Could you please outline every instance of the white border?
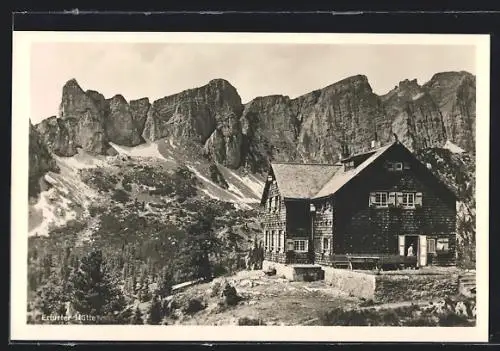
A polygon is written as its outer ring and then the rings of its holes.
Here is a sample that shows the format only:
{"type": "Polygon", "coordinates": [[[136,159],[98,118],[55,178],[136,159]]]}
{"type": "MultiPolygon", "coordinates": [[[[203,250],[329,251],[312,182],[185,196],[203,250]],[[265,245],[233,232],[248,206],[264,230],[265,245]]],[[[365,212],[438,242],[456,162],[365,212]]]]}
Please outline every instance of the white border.
{"type": "Polygon", "coordinates": [[[252,33],[126,33],[90,32],[13,32],[12,164],[11,203],[11,340],[62,340],[131,341],[305,341],[360,341],[467,342],[488,342],[488,290],[489,176],[489,104],[490,40],[489,35],[419,34],[315,34],[293,33],[282,34],[252,33]],[[174,326],[131,326],[26,325],[27,274],[28,188],[28,134],[30,110],[30,46],[35,42],[92,42],[221,43],[356,44],[427,45],[472,45],[476,47],[476,145],[477,165],[476,169],[477,239],[476,251],[477,263],[477,326],[469,328],[403,327],[270,327],[174,326]]]}

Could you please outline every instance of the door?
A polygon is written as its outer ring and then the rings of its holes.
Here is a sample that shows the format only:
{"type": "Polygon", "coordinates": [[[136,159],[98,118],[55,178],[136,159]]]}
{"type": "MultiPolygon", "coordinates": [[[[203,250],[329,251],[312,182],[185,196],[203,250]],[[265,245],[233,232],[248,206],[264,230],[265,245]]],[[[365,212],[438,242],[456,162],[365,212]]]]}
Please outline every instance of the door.
{"type": "Polygon", "coordinates": [[[399,251],[399,255],[401,256],[405,256],[405,236],[403,235],[399,235],[398,237],[399,251]]]}
{"type": "Polygon", "coordinates": [[[424,235],[420,235],[419,238],[419,251],[418,255],[419,259],[419,263],[418,261],[420,267],[428,265],[427,264],[427,243],[426,236],[424,235]]]}

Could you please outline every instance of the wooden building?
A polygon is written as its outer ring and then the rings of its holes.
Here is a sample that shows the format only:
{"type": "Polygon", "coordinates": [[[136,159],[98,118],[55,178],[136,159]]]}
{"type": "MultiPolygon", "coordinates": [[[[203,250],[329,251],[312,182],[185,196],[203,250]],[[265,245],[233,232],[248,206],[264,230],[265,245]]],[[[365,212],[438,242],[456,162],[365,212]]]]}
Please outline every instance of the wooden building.
{"type": "Polygon", "coordinates": [[[271,163],[261,202],[264,219],[263,241],[265,250],[265,260],[286,264],[316,264],[352,268],[352,264],[374,263],[378,265],[413,262],[416,266],[437,265],[454,265],[456,261],[456,198],[454,193],[449,189],[399,141],[395,139],[393,143],[369,151],[344,158],[336,164],[311,164],[271,163]]]}

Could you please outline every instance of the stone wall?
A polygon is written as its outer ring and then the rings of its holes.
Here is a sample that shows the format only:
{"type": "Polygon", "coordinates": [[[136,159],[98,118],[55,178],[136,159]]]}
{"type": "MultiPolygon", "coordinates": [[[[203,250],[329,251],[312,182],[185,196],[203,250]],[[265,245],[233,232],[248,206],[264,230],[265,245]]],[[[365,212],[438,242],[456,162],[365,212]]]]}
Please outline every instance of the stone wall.
{"type": "Polygon", "coordinates": [[[323,267],[324,273],[325,271],[324,278],[326,283],[351,295],[368,299],[373,299],[374,297],[376,286],[375,276],[371,274],[341,269],[337,269],[330,267],[323,267]]]}
{"type": "Polygon", "coordinates": [[[287,265],[272,261],[264,260],[263,263],[263,271],[267,271],[272,269],[276,269],[276,275],[279,277],[283,277],[291,281],[315,281],[324,279],[324,271],[321,266],[303,265],[287,265]]]}
{"type": "Polygon", "coordinates": [[[415,300],[432,300],[456,295],[458,292],[458,274],[453,273],[447,274],[410,274],[378,275],[374,276],[376,281],[375,285],[374,300],[378,302],[391,302],[415,300]]]}

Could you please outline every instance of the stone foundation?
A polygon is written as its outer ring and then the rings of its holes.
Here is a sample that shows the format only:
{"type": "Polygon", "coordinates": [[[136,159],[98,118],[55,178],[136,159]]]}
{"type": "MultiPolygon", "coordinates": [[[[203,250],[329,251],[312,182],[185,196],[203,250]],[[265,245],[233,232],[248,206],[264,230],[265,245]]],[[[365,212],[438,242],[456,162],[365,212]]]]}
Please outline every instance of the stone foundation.
{"type": "Polygon", "coordinates": [[[303,265],[297,264],[291,265],[287,265],[280,263],[265,260],[263,263],[263,272],[275,268],[277,276],[282,276],[291,281],[309,281],[324,280],[324,271],[321,266],[309,265],[303,265]]]}
{"type": "Polygon", "coordinates": [[[367,299],[373,299],[375,295],[376,284],[375,275],[343,269],[338,269],[330,267],[323,267],[325,279],[325,283],[351,295],[367,299]]]}
{"type": "Polygon", "coordinates": [[[275,268],[277,276],[281,276],[291,281],[303,281],[324,280],[325,283],[350,295],[383,303],[404,301],[433,300],[457,295],[459,291],[459,278],[458,273],[453,271],[437,273],[415,271],[377,274],[371,271],[363,272],[316,265],[287,265],[270,261],[263,261],[263,271],[275,268]]]}

